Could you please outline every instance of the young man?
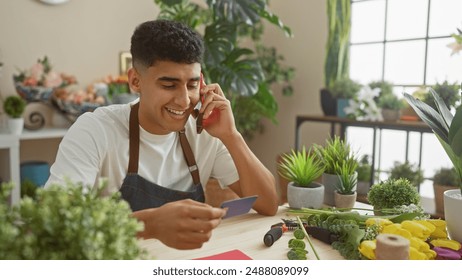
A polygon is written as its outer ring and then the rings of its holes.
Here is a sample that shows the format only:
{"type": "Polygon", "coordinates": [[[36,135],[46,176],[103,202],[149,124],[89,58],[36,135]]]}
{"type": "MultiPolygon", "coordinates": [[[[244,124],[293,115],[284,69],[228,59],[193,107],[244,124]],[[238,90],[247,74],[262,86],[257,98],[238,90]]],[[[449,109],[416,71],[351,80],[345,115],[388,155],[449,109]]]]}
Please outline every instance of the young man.
{"type": "Polygon", "coordinates": [[[168,246],[181,249],[199,248],[210,238],[212,230],[218,226],[226,210],[205,205],[203,188],[210,177],[216,178],[224,188],[228,186],[241,197],[259,195],[253,209],[264,215],[275,215],[278,205],[274,177],[253,154],[236,128],[230,104],[217,83],[201,87],[201,64],[203,53],[203,43],[200,35],[186,26],[177,22],[162,20],[144,22],[137,27],[131,39],[131,50],[133,66],[128,73],[130,89],[140,94],[139,100],[130,104],[106,106],[81,116],[69,130],[60,145],[56,160],[51,169],[51,175],[47,183],[62,182],[67,178],[91,186],[97,185],[100,178],[108,178],[108,192],[121,191],[123,197],[131,206],[134,216],[145,223],[144,231],[138,234],[143,238],[156,238],[168,246]],[[204,131],[200,134],[196,126],[196,118],[203,118],[204,131]],[[199,112],[193,111],[200,100],[200,95],[204,96],[199,112]],[[212,111],[218,111],[218,117],[208,119],[212,111]]]}

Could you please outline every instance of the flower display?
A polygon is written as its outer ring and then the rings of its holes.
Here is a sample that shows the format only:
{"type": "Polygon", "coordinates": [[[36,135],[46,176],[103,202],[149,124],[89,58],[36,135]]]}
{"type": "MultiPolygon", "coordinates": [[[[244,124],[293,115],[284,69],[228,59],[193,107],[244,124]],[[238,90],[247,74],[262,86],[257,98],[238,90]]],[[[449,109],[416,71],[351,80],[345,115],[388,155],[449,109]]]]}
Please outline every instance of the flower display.
{"type": "Polygon", "coordinates": [[[29,87],[41,86],[51,88],[63,87],[71,84],[75,84],[76,80],[74,76],[69,75],[53,71],[52,66],[47,56],[42,59],[38,59],[38,61],[28,69],[22,71],[18,74],[13,76],[14,82],[18,83],[22,83],[23,86],[31,86],[29,87]]]}
{"type": "Polygon", "coordinates": [[[453,55],[461,51],[462,51],[462,30],[458,28],[457,27],[458,34],[455,33],[451,35],[455,40],[455,42],[452,42],[446,46],[453,50],[452,51],[451,55],[453,55]]]}
{"type": "Polygon", "coordinates": [[[28,69],[20,71],[19,74],[12,76],[14,81],[17,93],[24,99],[28,101],[46,101],[50,99],[54,90],[58,88],[63,88],[69,85],[77,83],[75,77],[70,75],[53,71],[47,55],[42,59],[38,59],[38,61],[28,69]]]}
{"type": "Polygon", "coordinates": [[[372,89],[368,86],[363,86],[358,93],[357,98],[349,100],[349,106],[344,109],[344,110],[348,117],[358,120],[367,121],[379,121],[383,120],[381,113],[381,111],[378,107],[374,99],[374,98],[379,96],[380,92],[380,88],[376,88],[372,89]]]}

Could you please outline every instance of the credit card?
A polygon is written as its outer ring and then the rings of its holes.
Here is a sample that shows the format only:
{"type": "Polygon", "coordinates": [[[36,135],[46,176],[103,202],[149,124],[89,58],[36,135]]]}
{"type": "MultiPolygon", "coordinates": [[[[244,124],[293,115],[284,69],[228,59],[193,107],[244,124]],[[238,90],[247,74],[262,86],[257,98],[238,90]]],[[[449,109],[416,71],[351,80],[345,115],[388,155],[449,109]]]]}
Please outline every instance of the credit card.
{"type": "Polygon", "coordinates": [[[221,208],[228,208],[227,212],[223,219],[232,217],[248,213],[252,207],[258,196],[256,194],[255,196],[251,196],[232,200],[229,200],[222,203],[221,208]]]}

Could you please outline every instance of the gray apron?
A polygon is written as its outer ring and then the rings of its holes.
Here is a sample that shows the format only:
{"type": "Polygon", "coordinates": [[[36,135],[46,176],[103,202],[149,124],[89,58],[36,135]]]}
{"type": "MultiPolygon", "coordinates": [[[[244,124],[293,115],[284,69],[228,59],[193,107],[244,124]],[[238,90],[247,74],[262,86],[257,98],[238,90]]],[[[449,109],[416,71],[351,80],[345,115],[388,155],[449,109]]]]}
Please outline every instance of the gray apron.
{"type": "Polygon", "coordinates": [[[199,171],[195,161],[194,155],[191,149],[184,130],[179,132],[179,137],[184,156],[190,171],[194,184],[190,191],[178,191],[163,187],[149,181],[138,175],[139,147],[139,123],[138,118],[139,102],[132,106],[130,114],[129,131],[129,157],[128,172],[120,189],[123,199],[129,203],[132,211],[137,211],[149,208],[156,208],[170,202],[186,199],[190,199],[201,202],[205,201],[204,191],[200,182],[199,171]]]}

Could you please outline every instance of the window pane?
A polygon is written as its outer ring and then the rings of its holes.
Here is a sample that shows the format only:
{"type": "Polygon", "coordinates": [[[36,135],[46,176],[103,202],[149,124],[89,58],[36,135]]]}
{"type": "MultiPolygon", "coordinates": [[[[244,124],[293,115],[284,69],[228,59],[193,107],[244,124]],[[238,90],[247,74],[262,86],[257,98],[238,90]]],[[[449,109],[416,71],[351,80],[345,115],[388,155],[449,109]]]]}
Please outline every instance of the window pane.
{"type": "Polygon", "coordinates": [[[437,39],[429,40],[428,47],[427,77],[426,80],[427,80],[426,84],[436,84],[437,82],[441,83],[446,80],[451,83],[458,82],[462,81],[462,57],[459,53],[451,56],[451,49],[447,47],[448,44],[454,42],[454,38],[445,38],[443,39],[437,39]]]}
{"type": "Polygon", "coordinates": [[[462,0],[439,0],[437,1],[432,1],[430,9],[429,36],[446,36],[456,32],[457,27],[462,28],[462,0]]]}
{"type": "Polygon", "coordinates": [[[418,38],[423,38],[426,34],[426,27],[428,2],[424,0],[389,0],[388,3],[387,28],[387,40],[418,38]]]}
{"type": "Polygon", "coordinates": [[[394,84],[400,85],[401,84],[422,84],[423,82],[424,67],[425,47],[425,40],[418,40],[416,41],[412,41],[389,43],[386,47],[385,73],[385,80],[387,80],[394,84]]]}
{"type": "Polygon", "coordinates": [[[405,161],[405,157],[406,153],[405,149],[406,145],[406,134],[404,131],[392,130],[388,130],[384,129],[382,132],[382,137],[381,141],[382,141],[381,151],[380,166],[381,170],[386,171],[390,171],[395,161],[401,162],[401,163],[405,161]]]}
{"type": "Polygon", "coordinates": [[[352,5],[352,12],[351,43],[384,41],[385,10],[385,0],[380,0],[378,1],[360,2],[352,5]]]}
{"type": "Polygon", "coordinates": [[[363,84],[366,84],[374,80],[382,80],[382,69],[383,44],[368,44],[366,45],[352,45],[350,48],[350,77],[355,80],[363,84]]]}

